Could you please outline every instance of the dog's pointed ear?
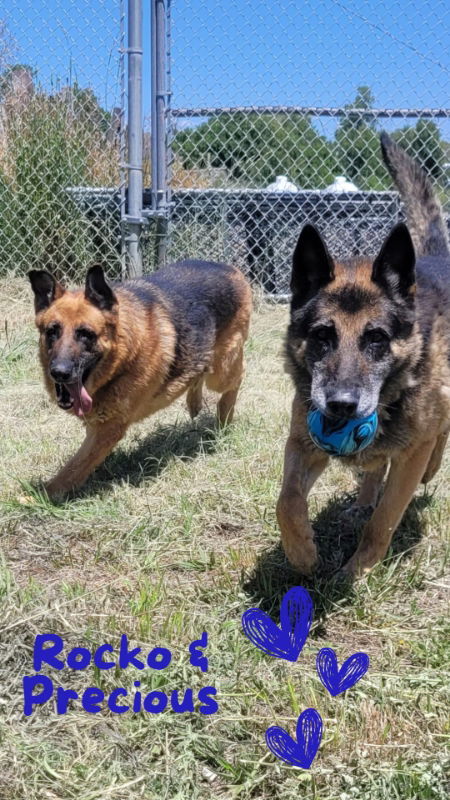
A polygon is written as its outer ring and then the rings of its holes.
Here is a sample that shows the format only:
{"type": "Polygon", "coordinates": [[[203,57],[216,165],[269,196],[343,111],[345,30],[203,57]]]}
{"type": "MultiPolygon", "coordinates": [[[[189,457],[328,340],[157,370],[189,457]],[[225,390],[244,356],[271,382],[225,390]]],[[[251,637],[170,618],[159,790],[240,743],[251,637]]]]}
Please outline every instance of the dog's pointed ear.
{"type": "Polygon", "coordinates": [[[99,265],[94,265],[89,269],[86,277],[85,292],[85,298],[91,303],[103,311],[112,309],[117,302],[117,298],[112,289],[105,279],[103,268],[99,265]]]}
{"type": "Polygon", "coordinates": [[[399,223],[390,232],[373,264],[371,279],[385,290],[398,293],[403,297],[413,296],[415,289],[415,251],[408,228],[404,223],[399,223]]]}
{"type": "Polygon", "coordinates": [[[302,228],[293,256],[293,264],[290,287],[292,292],[293,300],[297,306],[302,305],[310,299],[324,286],[334,278],[334,264],[325,244],[315,226],[308,224],[302,228]]]}
{"type": "Polygon", "coordinates": [[[66,290],[47,270],[30,270],[28,275],[35,297],[35,310],[36,314],[48,308],[53,302],[64,294],[66,290]]]}

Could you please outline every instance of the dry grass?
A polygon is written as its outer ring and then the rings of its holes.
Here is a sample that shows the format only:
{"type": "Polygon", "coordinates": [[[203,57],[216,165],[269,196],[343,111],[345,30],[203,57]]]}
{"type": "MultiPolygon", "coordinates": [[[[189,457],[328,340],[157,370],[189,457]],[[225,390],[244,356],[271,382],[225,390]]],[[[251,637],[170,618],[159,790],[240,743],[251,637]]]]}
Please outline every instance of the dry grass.
{"type": "MultiPolygon", "coordinates": [[[[274,514],[292,391],[279,359],[287,309],[259,308],[248,347],[248,371],[234,426],[223,434],[213,430],[213,399],[197,423],[190,423],[182,403],[135,428],[75,500],[55,507],[43,498],[28,507],[17,502],[23,483],[50,476],[83,436],[79,424],[51,406],[44,393],[36,360],[30,293],[22,281],[5,281],[0,288],[0,393],[3,415],[0,464],[2,552],[0,591],[3,630],[0,639],[0,800],[93,800],[141,798],[250,798],[284,800],[299,796],[324,800],[440,800],[447,796],[450,635],[448,620],[449,553],[448,530],[448,462],[427,494],[420,492],[395,538],[392,558],[351,589],[321,577],[301,582],[312,592],[316,611],[314,629],[296,665],[272,659],[253,648],[240,631],[240,616],[246,608],[258,604],[277,615],[281,595],[299,579],[288,570],[280,550],[274,514]],[[66,715],[57,715],[53,703],[37,708],[31,717],[22,716],[22,676],[33,674],[32,649],[36,633],[57,632],[69,647],[117,643],[122,632],[146,651],[157,645],[171,648],[174,661],[164,672],[129,670],[46,671],[59,685],[79,691],[96,684],[107,693],[140,679],[143,690],[195,689],[210,683],[218,688],[218,714],[85,713],[76,700],[66,715]],[[308,773],[277,762],[264,745],[264,729],[279,722],[293,732],[299,712],[312,705],[324,716],[324,736],[318,757],[308,773]],[[359,649],[369,653],[372,667],[365,678],[343,697],[330,698],[314,674],[314,659],[319,646],[333,645],[340,660],[359,649]],[[204,675],[189,664],[188,644],[205,630],[209,633],[209,672],[204,675]]],[[[332,567],[355,546],[357,532],[338,518],[355,487],[352,476],[335,466],[318,484],[311,501],[323,562],[332,567]]]]}

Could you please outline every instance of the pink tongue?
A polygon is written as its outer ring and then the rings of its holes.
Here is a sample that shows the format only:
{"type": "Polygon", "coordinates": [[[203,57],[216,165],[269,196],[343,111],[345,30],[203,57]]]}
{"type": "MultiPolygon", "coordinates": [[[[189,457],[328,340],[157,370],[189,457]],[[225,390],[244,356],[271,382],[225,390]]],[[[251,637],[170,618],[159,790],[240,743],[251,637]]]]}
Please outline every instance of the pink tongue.
{"type": "Polygon", "coordinates": [[[93,401],[83,384],[80,389],[79,384],[71,384],[66,386],[73,401],[73,410],[77,416],[83,416],[91,411],[93,401]]]}

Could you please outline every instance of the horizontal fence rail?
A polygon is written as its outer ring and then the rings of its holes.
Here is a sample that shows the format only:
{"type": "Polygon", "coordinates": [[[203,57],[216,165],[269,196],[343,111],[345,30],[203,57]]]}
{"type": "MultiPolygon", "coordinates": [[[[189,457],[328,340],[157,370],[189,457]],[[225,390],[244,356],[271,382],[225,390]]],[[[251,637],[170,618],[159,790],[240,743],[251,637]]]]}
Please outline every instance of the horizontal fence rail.
{"type": "Polygon", "coordinates": [[[323,232],[333,256],[375,255],[390,227],[403,217],[402,205],[380,156],[379,133],[385,128],[428,172],[447,211],[450,199],[450,108],[446,106],[449,71],[444,60],[433,54],[448,52],[450,8],[444,1],[420,3],[416,0],[390,5],[388,16],[382,0],[368,0],[363,13],[352,3],[342,6],[330,0],[300,3],[288,0],[275,5],[269,0],[230,0],[225,9],[217,0],[195,7],[186,0],[175,0],[172,5],[171,54],[171,106],[167,114],[167,148],[169,217],[167,258],[172,259],[193,256],[229,261],[239,266],[267,296],[284,298],[288,291],[292,251],[303,223],[312,222],[323,232]]]}
{"type": "Polygon", "coordinates": [[[382,119],[421,118],[425,119],[440,118],[450,118],[450,108],[422,109],[362,109],[357,107],[353,108],[327,108],[308,106],[244,106],[240,107],[220,108],[172,108],[170,115],[174,118],[204,117],[217,116],[223,114],[240,114],[244,113],[265,114],[292,114],[304,116],[331,117],[355,116],[364,119],[382,119]]]}

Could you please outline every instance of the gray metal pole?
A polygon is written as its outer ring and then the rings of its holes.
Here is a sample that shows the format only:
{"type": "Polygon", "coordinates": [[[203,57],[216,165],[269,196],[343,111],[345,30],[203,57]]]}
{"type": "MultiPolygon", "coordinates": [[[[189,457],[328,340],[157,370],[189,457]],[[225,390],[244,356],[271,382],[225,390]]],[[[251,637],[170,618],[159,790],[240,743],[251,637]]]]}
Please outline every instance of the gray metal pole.
{"type": "Polygon", "coordinates": [[[140,244],[142,224],[143,180],[142,108],[142,0],[128,0],[128,206],[127,213],[128,235],[127,239],[130,277],[142,275],[142,257],[140,244]]]}
{"type": "Polygon", "coordinates": [[[158,175],[157,162],[158,160],[157,137],[156,88],[157,60],[156,10],[156,0],[151,0],[151,193],[152,211],[156,213],[157,205],[157,189],[158,175]]]}
{"type": "Polygon", "coordinates": [[[120,119],[119,124],[120,182],[119,190],[120,196],[120,243],[121,265],[121,275],[123,280],[127,274],[127,237],[126,210],[126,194],[127,178],[126,153],[127,149],[126,138],[125,108],[126,100],[125,53],[126,53],[125,40],[125,4],[124,0],[120,0],[120,119]]]}
{"type": "Polygon", "coordinates": [[[166,77],[166,0],[152,0],[152,12],[151,16],[152,32],[152,208],[155,220],[156,242],[156,258],[157,266],[161,266],[165,263],[167,227],[167,178],[166,165],[167,161],[166,146],[166,106],[167,100],[166,77]]]}
{"type": "MultiPolygon", "coordinates": [[[[172,63],[172,54],[171,50],[172,46],[171,37],[172,30],[171,7],[172,0],[166,0],[166,99],[166,191],[167,213],[167,220],[170,221],[171,195],[173,156],[173,151],[172,146],[173,136],[171,112],[172,84],[172,75],[171,71],[172,63]]],[[[169,241],[168,234],[166,238],[167,246],[169,241]]]]}

